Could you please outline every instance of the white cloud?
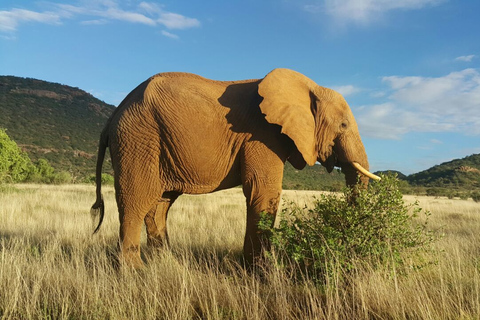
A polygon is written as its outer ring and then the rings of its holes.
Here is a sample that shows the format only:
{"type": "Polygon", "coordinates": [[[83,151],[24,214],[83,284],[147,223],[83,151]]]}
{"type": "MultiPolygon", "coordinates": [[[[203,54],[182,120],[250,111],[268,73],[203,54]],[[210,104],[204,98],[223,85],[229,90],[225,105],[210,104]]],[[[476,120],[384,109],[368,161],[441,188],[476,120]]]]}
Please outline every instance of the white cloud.
{"type": "Polygon", "coordinates": [[[0,11],[0,32],[14,33],[21,24],[29,21],[38,23],[61,24],[63,19],[72,19],[77,18],[81,20],[81,24],[95,25],[96,24],[104,24],[115,20],[130,23],[141,24],[151,26],[163,26],[169,29],[185,29],[199,27],[201,24],[199,20],[164,10],[162,6],[154,3],[142,2],[136,7],[127,9],[120,8],[116,1],[108,0],[101,1],[83,1],[81,6],[66,4],[47,3],[53,10],[46,12],[38,12],[15,8],[8,11],[0,11]]]}
{"type": "Polygon", "coordinates": [[[361,89],[352,85],[344,85],[346,86],[342,86],[332,87],[332,89],[338,92],[344,96],[347,96],[352,95],[361,91],[361,89]]]}
{"type": "Polygon", "coordinates": [[[480,72],[475,69],[467,69],[451,73],[442,77],[409,77],[389,76],[382,79],[390,88],[389,101],[380,105],[362,106],[357,117],[360,127],[368,135],[373,137],[391,139],[400,139],[402,135],[411,132],[460,132],[471,135],[480,135],[480,72]]]}
{"type": "Polygon", "coordinates": [[[164,30],[162,30],[161,34],[162,32],[162,36],[163,35],[170,38],[175,39],[179,39],[179,36],[171,33],[164,30]]]}
{"type": "Polygon", "coordinates": [[[471,60],[477,56],[473,55],[468,55],[466,56],[460,56],[454,59],[456,61],[469,62],[473,61],[471,60]]]}
{"type": "Polygon", "coordinates": [[[371,93],[370,92],[370,96],[373,98],[381,98],[387,95],[386,94],[384,91],[376,91],[371,93]]]}
{"type": "Polygon", "coordinates": [[[35,22],[51,24],[61,24],[61,16],[59,13],[51,12],[38,12],[22,9],[13,9],[9,11],[0,11],[0,31],[5,32],[11,32],[17,30],[20,23],[29,22],[35,22]]]}
{"type": "Polygon", "coordinates": [[[161,6],[155,3],[141,2],[138,7],[143,11],[148,14],[158,14],[162,12],[163,11],[161,6]]]}
{"type": "Polygon", "coordinates": [[[109,22],[105,19],[98,19],[94,20],[86,20],[81,22],[82,25],[103,25],[108,23],[109,22]]]}
{"type": "Polygon", "coordinates": [[[169,29],[184,29],[196,27],[200,27],[200,21],[194,18],[190,18],[179,14],[165,11],[161,6],[155,3],[143,2],[139,4],[139,8],[148,14],[157,16],[156,22],[163,25],[169,29]]]}
{"type": "Polygon", "coordinates": [[[108,19],[117,20],[133,23],[138,23],[152,26],[156,26],[155,20],[144,15],[139,13],[126,11],[113,7],[111,7],[104,11],[98,13],[99,16],[102,16],[108,19]]]}
{"type": "Polygon", "coordinates": [[[162,12],[157,20],[157,22],[165,26],[169,29],[185,29],[189,28],[198,27],[200,26],[200,22],[197,19],[191,18],[186,17],[179,14],[167,12],[162,12]]]}
{"type": "Polygon", "coordinates": [[[313,13],[317,13],[322,12],[332,17],[337,23],[345,25],[350,23],[361,24],[368,24],[390,11],[399,10],[416,10],[421,9],[427,6],[437,5],[445,0],[318,0],[316,4],[305,5],[304,10],[313,13]]]}

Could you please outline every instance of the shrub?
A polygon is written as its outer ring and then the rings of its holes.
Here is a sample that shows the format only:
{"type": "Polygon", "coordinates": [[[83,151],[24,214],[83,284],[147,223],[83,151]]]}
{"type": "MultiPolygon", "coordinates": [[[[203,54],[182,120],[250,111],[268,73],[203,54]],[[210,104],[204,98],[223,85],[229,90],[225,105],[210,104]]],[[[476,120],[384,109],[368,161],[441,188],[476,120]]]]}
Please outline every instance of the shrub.
{"type": "Polygon", "coordinates": [[[32,165],[30,160],[26,153],[21,150],[13,140],[11,140],[4,129],[0,129],[0,182],[19,182],[24,181],[32,169],[32,165]]]}
{"type": "Polygon", "coordinates": [[[476,202],[480,202],[480,192],[476,191],[474,192],[472,192],[471,196],[474,201],[476,202]]]}
{"type": "Polygon", "coordinates": [[[68,172],[64,171],[60,171],[60,172],[54,174],[52,179],[51,183],[56,184],[64,184],[71,183],[73,179],[71,174],[68,172]]]}
{"type": "Polygon", "coordinates": [[[62,172],[56,173],[55,170],[49,163],[46,159],[40,158],[35,162],[26,179],[27,182],[54,184],[58,184],[67,183],[71,182],[72,180],[71,174],[67,172],[62,172]]]}
{"type": "Polygon", "coordinates": [[[368,188],[346,189],[341,195],[333,194],[325,194],[314,200],[314,208],[301,208],[293,203],[288,204],[281,212],[279,226],[272,228],[264,227],[269,224],[263,220],[260,227],[269,234],[274,254],[270,254],[278,264],[297,276],[307,277],[316,281],[324,281],[329,275],[330,267],[348,272],[364,264],[374,268],[385,267],[394,267],[397,272],[408,267],[420,267],[425,263],[418,259],[411,259],[415,256],[420,257],[420,253],[431,246],[436,237],[433,232],[426,230],[429,214],[418,207],[418,203],[406,204],[398,186],[398,180],[394,177],[384,176],[381,182],[371,182],[368,188]],[[416,219],[422,213],[426,216],[422,224],[416,219]]]}
{"type": "Polygon", "coordinates": [[[443,194],[439,188],[429,188],[426,190],[426,194],[427,196],[438,197],[442,196],[443,194]]]}
{"type": "MultiPolygon", "coordinates": [[[[102,184],[111,185],[115,184],[114,183],[114,178],[112,175],[104,173],[102,173],[102,184]]],[[[94,175],[96,174],[91,174],[93,175],[90,175],[84,179],[84,183],[95,183],[96,176],[94,175]]]]}
{"type": "Polygon", "coordinates": [[[33,164],[27,154],[20,149],[14,141],[9,138],[4,129],[0,129],[0,182],[20,182],[53,183],[57,184],[68,183],[72,181],[72,177],[70,173],[64,172],[55,173],[54,168],[50,165],[48,161],[44,159],[40,159],[33,164]]]}

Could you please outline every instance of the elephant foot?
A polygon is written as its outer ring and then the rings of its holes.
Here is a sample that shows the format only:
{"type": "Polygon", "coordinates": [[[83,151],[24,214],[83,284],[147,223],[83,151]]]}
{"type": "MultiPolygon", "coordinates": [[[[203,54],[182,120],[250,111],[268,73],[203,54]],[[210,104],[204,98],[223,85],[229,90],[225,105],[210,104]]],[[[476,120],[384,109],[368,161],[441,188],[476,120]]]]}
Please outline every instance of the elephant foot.
{"type": "Polygon", "coordinates": [[[168,248],[169,246],[169,244],[167,240],[160,238],[148,237],[147,240],[147,245],[149,248],[156,249],[161,249],[168,248]]]}
{"type": "Polygon", "coordinates": [[[249,245],[245,245],[244,248],[244,252],[243,256],[245,264],[246,270],[250,272],[253,271],[259,267],[263,266],[265,261],[265,251],[268,251],[269,246],[268,245],[264,246],[264,244],[260,244],[257,246],[249,245]]]}
{"type": "Polygon", "coordinates": [[[141,269],[145,266],[141,258],[140,254],[140,250],[139,246],[131,246],[133,247],[126,248],[122,248],[119,259],[121,266],[124,267],[136,269],[141,269]]]}
{"type": "Polygon", "coordinates": [[[149,234],[147,232],[147,246],[150,248],[162,249],[170,247],[169,246],[169,240],[168,235],[166,231],[162,231],[155,235],[149,234]]]}

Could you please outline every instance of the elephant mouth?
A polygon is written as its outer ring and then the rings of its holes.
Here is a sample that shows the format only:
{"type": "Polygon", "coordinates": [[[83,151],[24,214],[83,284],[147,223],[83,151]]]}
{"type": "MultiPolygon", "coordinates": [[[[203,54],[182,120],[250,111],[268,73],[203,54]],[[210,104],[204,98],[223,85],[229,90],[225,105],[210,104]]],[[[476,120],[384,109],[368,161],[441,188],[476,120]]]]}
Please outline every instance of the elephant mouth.
{"type": "Polygon", "coordinates": [[[380,177],[370,172],[364,168],[357,162],[351,162],[351,165],[359,172],[365,176],[373,180],[380,181],[381,179],[380,177]]]}
{"type": "Polygon", "coordinates": [[[326,169],[328,173],[331,173],[333,171],[334,167],[339,165],[338,159],[335,153],[333,151],[330,156],[324,161],[319,161],[326,169]]]}
{"type": "MultiPolygon", "coordinates": [[[[344,163],[340,162],[335,152],[332,152],[330,156],[324,161],[320,161],[320,162],[326,169],[329,174],[333,171],[334,167],[342,167],[346,165],[346,163],[344,163]]],[[[373,180],[377,181],[381,180],[381,178],[365,169],[364,167],[357,162],[353,161],[348,163],[359,173],[373,180]]]]}

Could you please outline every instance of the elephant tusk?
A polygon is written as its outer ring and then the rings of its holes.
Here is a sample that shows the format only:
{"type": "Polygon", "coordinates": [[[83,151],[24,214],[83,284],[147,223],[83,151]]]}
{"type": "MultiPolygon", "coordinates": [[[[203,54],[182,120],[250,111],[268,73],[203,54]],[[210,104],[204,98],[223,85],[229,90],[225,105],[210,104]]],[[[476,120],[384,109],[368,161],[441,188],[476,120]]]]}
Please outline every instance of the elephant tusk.
{"type": "Polygon", "coordinates": [[[374,174],[373,174],[364,168],[358,163],[356,162],[352,162],[353,167],[358,171],[364,175],[369,178],[378,181],[382,179],[378,176],[374,174]]]}

